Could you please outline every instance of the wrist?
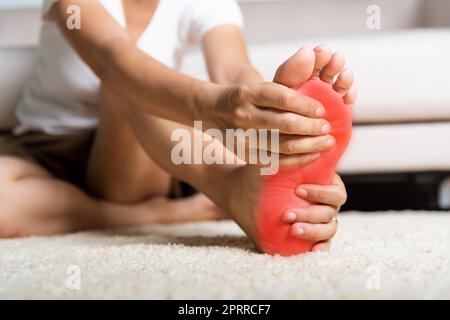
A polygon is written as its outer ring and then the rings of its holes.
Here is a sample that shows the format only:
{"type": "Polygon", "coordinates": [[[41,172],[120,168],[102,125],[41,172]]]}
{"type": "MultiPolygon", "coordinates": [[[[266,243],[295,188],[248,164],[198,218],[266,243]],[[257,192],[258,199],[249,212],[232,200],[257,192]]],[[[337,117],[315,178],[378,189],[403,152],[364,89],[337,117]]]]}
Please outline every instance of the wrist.
{"type": "Polygon", "coordinates": [[[199,81],[195,90],[194,89],[195,95],[193,109],[193,117],[192,121],[203,121],[204,127],[206,129],[216,127],[218,126],[214,120],[216,118],[218,109],[219,102],[221,98],[226,90],[227,86],[205,81],[199,81]]]}

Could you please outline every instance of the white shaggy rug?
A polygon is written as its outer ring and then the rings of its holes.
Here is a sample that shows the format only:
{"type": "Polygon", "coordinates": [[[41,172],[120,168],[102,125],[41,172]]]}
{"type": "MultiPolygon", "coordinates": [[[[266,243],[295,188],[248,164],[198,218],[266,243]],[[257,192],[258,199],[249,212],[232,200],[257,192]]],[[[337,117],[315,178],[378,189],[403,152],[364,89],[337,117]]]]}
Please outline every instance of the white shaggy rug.
{"type": "Polygon", "coordinates": [[[340,229],[330,253],[316,253],[287,258],[269,256],[256,253],[238,228],[231,222],[214,222],[169,226],[159,226],[132,230],[85,232],[62,236],[32,238],[13,240],[0,240],[0,298],[6,299],[17,298],[96,298],[107,299],[112,298],[191,299],[276,299],[419,298],[450,299],[450,213],[426,212],[368,213],[344,213],[340,219],[340,229]]]}

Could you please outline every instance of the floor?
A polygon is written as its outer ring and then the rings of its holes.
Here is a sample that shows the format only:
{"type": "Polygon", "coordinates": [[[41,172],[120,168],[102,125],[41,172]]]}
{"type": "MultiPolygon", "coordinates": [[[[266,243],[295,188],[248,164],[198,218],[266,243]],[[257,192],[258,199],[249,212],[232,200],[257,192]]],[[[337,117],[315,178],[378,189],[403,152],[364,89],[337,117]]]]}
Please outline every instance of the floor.
{"type": "Polygon", "coordinates": [[[450,299],[450,214],[443,212],[403,212],[381,213],[343,213],[340,219],[340,229],[331,252],[301,255],[289,258],[275,257],[255,253],[241,231],[231,222],[215,222],[188,224],[175,226],[158,226],[131,230],[97,231],[50,237],[38,237],[16,240],[0,240],[0,298],[59,298],[182,299],[343,299],[351,298],[425,299],[450,299]]]}

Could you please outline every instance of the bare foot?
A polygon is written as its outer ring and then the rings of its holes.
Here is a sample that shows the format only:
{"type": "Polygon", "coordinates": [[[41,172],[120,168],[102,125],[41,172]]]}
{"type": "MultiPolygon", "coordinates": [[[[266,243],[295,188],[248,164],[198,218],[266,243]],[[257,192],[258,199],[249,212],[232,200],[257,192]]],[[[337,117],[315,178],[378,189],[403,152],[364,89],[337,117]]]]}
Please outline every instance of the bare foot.
{"type": "MultiPolygon", "coordinates": [[[[350,69],[344,69],[344,57],[340,54],[332,54],[328,47],[320,46],[313,50],[306,47],[300,50],[279,68],[274,80],[289,87],[296,87],[311,79],[318,78],[331,84],[336,92],[341,95],[344,102],[349,106],[353,105],[356,98],[356,92],[353,85],[353,75],[350,69]]],[[[264,177],[260,175],[259,167],[248,165],[234,170],[230,176],[228,189],[230,201],[226,210],[247,234],[259,250],[272,253],[278,253],[271,250],[267,250],[261,240],[258,222],[260,212],[259,208],[263,191],[264,177]]],[[[315,243],[322,242],[324,249],[329,245],[329,241],[334,235],[337,226],[335,222],[331,225],[325,224],[319,228],[307,228],[300,233],[297,229],[298,224],[291,223],[291,232],[281,236],[278,240],[283,241],[283,237],[293,236],[303,240],[310,240],[315,243]]],[[[295,180],[292,186],[283,191],[295,194],[295,180]]],[[[280,209],[284,204],[280,203],[280,209]]],[[[279,220],[274,223],[281,223],[279,220]]]]}
{"type": "Polygon", "coordinates": [[[133,205],[121,206],[119,210],[106,210],[104,214],[100,227],[116,227],[161,224],[169,224],[198,221],[211,220],[222,220],[230,217],[225,215],[222,210],[217,207],[212,201],[202,194],[198,194],[190,197],[178,199],[170,199],[163,197],[153,198],[133,205]]]}
{"type": "MultiPolygon", "coordinates": [[[[344,68],[345,64],[345,58],[342,54],[337,52],[333,53],[331,49],[325,45],[320,45],[312,49],[308,47],[303,47],[279,67],[276,73],[273,81],[280,84],[290,87],[294,87],[311,79],[319,79],[332,85],[335,91],[339,93],[343,98],[345,104],[349,107],[353,107],[357,97],[357,91],[354,82],[353,72],[349,68],[344,68]]],[[[314,246],[313,251],[327,251],[330,247],[332,236],[319,242],[314,246]]],[[[327,224],[322,223],[320,224],[310,224],[307,230],[317,229],[316,231],[305,232],[305,234],[310,233],[321,234],[325,233],[327,224]]],[[[338,193],[344,194],[343,198],[345,203],[346,196],[345,187],[341,181],[338,189],[338,193]]],[[[292,234],[297,234],[296,230],[297,224],[292,224],[292,234]]],[[[327,232],[334,235],[335,231],[330,233],[329,227],[327,232]]]]}
{"type": "Polygon", "coordinates": [[[230,218],[222,212],[212,201],[203,194],[198,194],[185,198],[176,199],[158,198],[152,199],[145,203],[140,205],[141,214],[144,222],[150,223],[169,224],[185,222],[189,222],[209,220],[221,220],[230,218]],[[151,217],[149,213],[150,209],[152,212],[151,217]]]}

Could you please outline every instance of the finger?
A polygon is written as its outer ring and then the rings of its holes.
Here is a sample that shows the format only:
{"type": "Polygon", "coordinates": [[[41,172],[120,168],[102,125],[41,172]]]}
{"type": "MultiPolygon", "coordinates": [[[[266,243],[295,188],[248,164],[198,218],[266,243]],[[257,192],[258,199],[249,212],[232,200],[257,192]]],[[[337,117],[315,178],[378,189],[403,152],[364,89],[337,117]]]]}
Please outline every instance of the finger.
{"type": "MultiPolygon", "coordinates": [[[[239,135],[235,137],[235,141],[232,146],[233,146],[232,152],[240,159],[245,162],[257,165],[261,167],[271,166],[276,160],[278,163],[278,168],[285,169],[289,169],[293,167],[301,167],[311,163],[320,158],[322,152],[305,152],[293,154],[279,154],[280,148],[277,143],[275,145],[270,142],[270,138],[263,144],[259,138],[250,138],[248,135],[244,136],[239,135]]],[[[325,142],[321,143],[325,147],[321,147],[319,142],[317,147],[313,147],[311,148],[324,149],[329,149],[326,142],[326,135],[325,139],[321,137],[315,137],[318,141],[323,140],[325,142]]],[[[309,137],[307,138],[299,138],[302,139],[314,139],[309,137]]]]}
{"type": "Polygon", "coordinates": [[[322,152],[328,150],[335,145],[336,142],[334,137],[330,135],[318,136],[311,137],[305,136],[294,137],[291,135],[281,135],[278,150],[270,150],[270,151],[288,155],[299,154],[322,152]]]}
{"type": "Polygon", "coordinates": [[[275,83],[263,83],[254,88],[254,92],[252,99],[252,103],[259,107],[267,107],[291,112],[309,117],[322,117],[325,113],[325,109],[319,101],[305,95],[299,93],[295,90],[286,87],[275,83]]]}
{"type": "Polygon", "coordinates": [[[326,240],[328,241],[323,241],[318,243],[313,246],[312,251],[313,252],[327,252],[330,250],[331,246],[331,240],[326,240]]]}
{"type": "Polygon", "coordinates": [[[351,108],[355,104],[357,96],[357,91],[355,86],[353,84],[349,90],[348,90],[347,94],[343,97],[344,101],[345,104],[351,108]]]}
{"type": "Polygon", "coordinates": [[[279,159],[279,166],[280,170],[290,170],[293,168],[298,168],[303,167],[316,161],[321,157],[321,153],[309,153],[311,154],[297,155],[288,156],[284,155],[278,155],[279,159]]]}
{"type": "Polygon", "coordinates": [[[344,69],[339,75],[336,81],[333,85],[334,90],[340,94],[343,98],[346,95],[353,84],[353,73],[351,69],[344,69]]]}
{"type": "Polygon", "coordinates": [[[319,45],[321,46],[317,46],[314,50],[315,54],[315,63],[314,70],[312,74],[312,77],[319,77],[320,75],[321,70],[330,62],[332,56],[332,52],[330,48],[328,46],[324,45],[319,45]]]}
{"type": "Polygon", "coordinates": [[[284,85],[288,87],[295,87],[301,84],[306,81],[310,78],[313,71],[314,66],[315,56],[314,51],[309,47],[303,47],[280,66],[277,70],[273,81],[280,84],[284,85]]]}
{"type": "Polygon", "coordinates": [[[274,165],[274,161],[278,162],[277,168],[281,171],[291,170],[294,168],[298,168],[303,167],[316,161],[321,157],[321,153],[312,153],[301,155],[293,155],[287,156],[274,153],[264,150],[263,151],[265,154],[263,159],[261,155],[260,150],[253,149],[249,149],[245,151],[245,155],[238,154],[239,159],[251,164],[254,164],[260,167],[269,167],[274,165]]]}
{"type": "Polygon", "coordinates": [[[320,74],[320,78],[324,81],[329,83],[333,83],[334,77],[343,69],[345,64],[345,60],[344,56],[340,53],[334,53],[330,61],[322,70],[320,74]]]}
{"type": "Polygon", "coordinates": [[[237,118],[235,123],[238,127],[243,128],[270,129],[278,129],[280,134],[281,133],[293,135],[312,136],[317,136],[327,134],[330,132],[330,124],[325,119],[315,119],[306,117],[290,112],[281,112],[276,110],[256,108],[247,118],[237,118]]]}
{"type": "Polygon", "coordinates": [[[304,222],[314,224],[323,223],[327,223],[331,222],[333,218],[337,216],[338,213],[336,208],[330,206],[320,205],[312,205],[307,207],[298,209],[291,209],[285,212],[282,217],[283,221],[290,223],[299,222],[304,222]]]}
{"type": "Polygon", "coordinates": [[[337,225],[334,221],[326,224],[313,224],[305,223],[301,222],[295,223],[291,226],[291,233],[294,237],[305,240],[316,241],[321,241],[328,240],[334,237],[337,231],[337,225]]]}
{"type": "MultiPolygon", "coordinates": [[[[334,137],[330,135],[316,136],[304,136],[284,134],[279,135],[278,141],[273,141],[271,133],[266,136],[259,135],[257,138],[252,140],[258,141],[257,150],[269,151],[273,153],[288,155],[297,155],[327,151],[335,145],[336,141],[334,137]]],[[[254,146],[250,145],[250,138],[243,133],[237,133],[236,141],[243,143],[249,148],[253,148],[254,146]]]]}
{"type": "Polygon", "coordinates": [[[306,200],[316,203],[331,205],[337,207],[343,205],[346,201],[347,197],[345,189],[341,187],[333,185],[328,185],[324,186],[318,185],[300,185],[296,190],[297,195],[306,200]]]}

